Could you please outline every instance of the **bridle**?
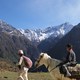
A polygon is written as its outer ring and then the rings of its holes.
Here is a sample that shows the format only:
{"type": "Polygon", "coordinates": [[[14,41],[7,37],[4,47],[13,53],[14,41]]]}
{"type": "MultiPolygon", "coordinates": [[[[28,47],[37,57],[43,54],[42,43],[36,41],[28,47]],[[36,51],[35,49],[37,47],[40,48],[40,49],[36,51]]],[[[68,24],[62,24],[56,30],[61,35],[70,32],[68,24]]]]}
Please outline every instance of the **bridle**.
{"type": "Polygon", "coordinates": [[[37,66],[43,57],[44,55],[44,54],[43,55],[42,54],[38,60],[37,58],[37,66]]]}
{"type": "MultiPolygon", "coordinates": [[[[37,63],[38,61],[37,65],[38,65],[43,56],[42,54],[38,60],[37,58],[37,63]]],[[[34,71],[38,69],[38,67],[37,67],[32,70],[30,71],[34,71]]]]}
{"type": "MultiPolygon", "coordinates": [[[[37,65],[38,65],[40,61],[44,55],[45,54],[41,55],[39,59],[36,61],[38,62],[37,65]]],[[[59,64],[57,65],[50,70],[49,72],[51,72],[58,67],[59,67],[59,64]]],[[[50,64],[48,64],[47,69],[49,69],[50,64]]],[[[51,63],[51,58],[50,61],[51,63]]]]}

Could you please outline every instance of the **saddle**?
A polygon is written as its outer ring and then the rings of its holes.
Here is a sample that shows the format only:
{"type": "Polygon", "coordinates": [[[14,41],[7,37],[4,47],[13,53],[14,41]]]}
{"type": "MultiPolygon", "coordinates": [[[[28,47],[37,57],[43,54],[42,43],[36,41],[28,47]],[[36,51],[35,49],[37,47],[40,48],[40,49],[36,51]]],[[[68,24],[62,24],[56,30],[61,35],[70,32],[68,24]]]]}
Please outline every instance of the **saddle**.
{"type": "MultiPolygon", "coordinates": [[[[75,66],[73,65],[74,66],[69,66],[68,69],[71,74],[71,78],[80,78],[80,64],[76,64],[75,66]]],[[[60,73],[66,75],[66,72],[64,67],[63,66],[60,66],[59,70],[60,68],[60,73]]]]}

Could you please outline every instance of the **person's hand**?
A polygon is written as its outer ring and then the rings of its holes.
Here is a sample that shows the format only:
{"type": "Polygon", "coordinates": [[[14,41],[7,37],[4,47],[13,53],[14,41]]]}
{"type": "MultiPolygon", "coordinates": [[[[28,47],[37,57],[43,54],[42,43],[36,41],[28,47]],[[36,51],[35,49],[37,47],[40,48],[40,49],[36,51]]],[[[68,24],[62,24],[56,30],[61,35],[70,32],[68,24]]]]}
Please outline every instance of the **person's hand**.
{"type": "Polygon", "coordinates": [[[21,69],[21,65],[17,65],[19,69],[21,69]]]}

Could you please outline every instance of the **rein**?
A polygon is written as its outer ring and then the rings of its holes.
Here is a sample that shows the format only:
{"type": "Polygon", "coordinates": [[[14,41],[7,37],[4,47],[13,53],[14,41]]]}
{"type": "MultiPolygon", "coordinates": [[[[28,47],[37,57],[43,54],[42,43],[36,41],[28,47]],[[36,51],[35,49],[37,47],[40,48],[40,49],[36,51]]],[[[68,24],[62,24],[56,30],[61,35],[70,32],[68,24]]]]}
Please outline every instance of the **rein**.
{"type": "Polygon", "coordinates": [[[58,66],[54,67],[48,72],[50,72],[57,68],[58,66]]]}

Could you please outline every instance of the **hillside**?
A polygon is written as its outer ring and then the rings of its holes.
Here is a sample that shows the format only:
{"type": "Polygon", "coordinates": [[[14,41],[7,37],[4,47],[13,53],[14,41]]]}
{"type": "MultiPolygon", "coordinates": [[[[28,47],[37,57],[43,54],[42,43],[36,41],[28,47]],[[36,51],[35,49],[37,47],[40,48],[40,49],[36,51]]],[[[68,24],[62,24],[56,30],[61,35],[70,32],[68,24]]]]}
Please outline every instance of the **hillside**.
{"type": "Polygon", "coordinates": [[[32,59],[33,61],[38,55],[38,48],[37,50],[36,46],[33,45],[31,41],[28,40],[30,39],[28,39],[18,30],[12,26],[8,24],[3,21],[0,21],[0,58],[13,62],[17,62],[18,60],[18,54],[17,53],[19,49],[23,49],[25,53],[25,55],[26,55],[32,59]]]}
{"type": "Polygon", "coordinates": [[[80,62],[80,55],[79,57],[80,53],[80,24],[79,24],[75,26],[74,27],[68,34],[67,34],[57,43],[55,44],[57,45],[53,46],[49,51],[48,49],[48,54],[55,58],[59,59],[63,59],[65,56],[67,51],[66,50],[66,46],[65,48],[66,44],[68,44],[69,43],[73,45],[73,48],[77,56],[77,61],[80,62]]]}
{"type": "Polygon", "coordinates": [[[47,38],[43,40],[39,43],[38,47],[41,52],[46,52],[52,48],[54,46],[55,46],[56,43],[69,32],[70,32],[73,27],[74,26],[69,23],[66,23],[62,24],[52,28],[47,28],[47,31],[50,32],[52,31],[54,33],[52,34],[47,38]]]}

